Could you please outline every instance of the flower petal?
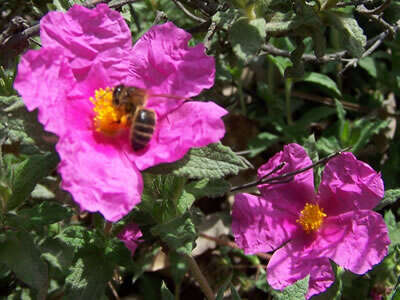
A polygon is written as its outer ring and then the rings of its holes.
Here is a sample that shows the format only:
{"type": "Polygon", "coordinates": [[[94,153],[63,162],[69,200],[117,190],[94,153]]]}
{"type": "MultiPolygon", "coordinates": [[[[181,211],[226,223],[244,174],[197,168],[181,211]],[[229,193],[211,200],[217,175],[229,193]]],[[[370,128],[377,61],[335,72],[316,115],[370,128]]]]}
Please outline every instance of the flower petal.
{"type": "Polygon", "coordinates": [[[323,292],[334,282],[335,277],[328,258],[319,258],[305,254],[302,250],[303,244],[300,238],[291,241],[283,247],[279,249],[274,253],[269,262],[267,268],[267,282],[275,289],[282,290],[286,287],[293,284],[297,281],[304,278],[310,274],[309,287],[306,297],[307,299],[316,294],[323,292]]]}
{"type": "Polygon", "coordinates": [[[114,85],[120,83],[120,78],[121,74],[127,74],[128,70],[128,63],[127,58],[131,50],[132,44],[130,31],[122,16],[117,12],[111,9],[106,4],[99,4],[95,9],[89,9],[79,5],[75,5],[65,13],[63,12],[51,12],[47,14],[41,19],[40,26],[40,34],[43,47],[57,46],[63,48],[75,75],[79,80],[85,77],[92,63],[100,61],[109,72],[112,79],[116,76],[115,80],[113,81],[114,85]]]}
{"type": "Polygon", "coordinates": [[[352,153],[346,152],[330,160],[325,167],[322,176],[322,181],[319,187],[318,203],[329,216],[336,215],[349,211],[359,209],[373,209],[383,197],[384,193],[384,187],[380,173],[375,172],[370,166],[363,162],[356,159],[352,153]]]}
{"type": "Polygon", "coordinates": [[[68,94],[75,87],[75,80],[62,49],[58,47],[49,47],[38,50],[32,50],[23,55],[19,64],[17,76],[14,83],[14,88],[18,91],[29,111],[39,108],[39,113],[38,118],[46,130],[61,135],[66,129],[66,119],[65,112],[68,108],[68,104],[66,101],[68,94]]]}
{"type": "MultiPolygon", "coordinates": [[[[296,175],[293,179],[285,183],[268,184],[260,185],[258,187],[262,194],[264,199],[272,203],[274,208],[281,210],[286,210],[297,216],[304,207],[307,202],[313,203],[315,196],[314,188],[313,169],[308,170],[296,175]]],[[[310,165],[313,163],[308,156],[304,148],[297,144],[291,144],[285,145],[283,150],[275,155],[265,164],[260,167],[258,171],[258,177],[261,178],[268,174],[281,163],[285,163],[285,165],[279,170],[269,176],[270,177],[274,177],[286,173],[295,171],[310,165]]]]}
{"type": "Polygon", "coordinates": [[[296,235],[296,230],[301,230],[296,223],[297,216],[294,216],[285,210],[274,210],[272,204],[256,196],[248,194],[236,194],[232,212],[232,229],[237,245],[247,254],[254,254],[258,252],[268,252],[274,250],[296,235]]]}
{"type": "Polygon", "coordinates": [[[386,256],[390,242],[386,225],[381,215],[371,210],[362,210],[347,213],[337,216],[327,218],[316,239],[313,246],[314,252],[320,256],[329,257],[339,265],[357,274],[363,274],[372,268],[372,266],[380,262],[386,256]]]}
{"type": "MultiPolygon", "coordinates": [[[[173,23],[169,22],[164,24],[154,26],[137,41],[133,48],[129,69],[129,75],[125,84],[148,89],[154,94],[169,94],[187,98],[197,95],[205,88],[209,88],[214,84],[215,68],[214,59],[206,55],[204,45],[200,44],[194,47],[188,47],[188,42],[191,38],[190,34],[177,27],[173,23]]],[[[157,110],[159,114],[163,115],[176,107],[177,101],[163,102],[164,108],[157,110]]],[[[148,108],[154,108],[160,105],[158,97],[150,98],[148,104],[148,108]]]]}
{"type": "Polygon", "coordinates": [[[131,209],[140,202],[143,185],[141,174],[131,162],[127,160],[126,156],[112,145],[105,143],[99,143],[90,132],[78,131],[73,131],[61,137],[57,145],[57,150],[61,159],[58,170],[62,177],[62,188],[70,192],[76,202],[80,204],[81,209],[93,212],[99,211],[108,221],[114,222],[117,221],[130,212],[131,209]]]}
{"type": "Polygon", "coordinates": [[[224,136],[225,132],[224,124],[221,118],[227,111],[212,102],[186,102],[177,109],[157,121],[156,128],[148,147],[141,151],[137,152],[132,151],[128,140],[126,140],[127,145],[122,145],[130,159],[135,162],[138,168],[142,170],[160,163],[172,162],[181,159],[191,147],[202,147],[218,141],[224,136]]]}
{"type": "Polygon", "coordinates": [[[130,251],[132,256],[133,256],[137,248],[139,243],[141,242],[140,238],[142,237],[142,233],[138,225],[134,223],[129,223],[131,224],[126,225],[118,235],[117,237],[121,240],[130,251]]]}

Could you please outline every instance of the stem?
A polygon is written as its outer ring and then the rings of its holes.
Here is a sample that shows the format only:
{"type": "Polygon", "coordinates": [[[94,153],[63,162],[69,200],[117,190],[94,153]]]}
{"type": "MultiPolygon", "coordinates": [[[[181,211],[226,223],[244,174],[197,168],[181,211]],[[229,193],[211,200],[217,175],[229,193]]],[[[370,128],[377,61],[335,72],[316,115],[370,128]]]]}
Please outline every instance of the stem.
{"type": "Polygon", "coordinates": [[[176,285],[175,283],[175,300],[179,300],[180,298],[180,293],[181,283],[177,283],[176,285]]]}
{"type": "Polygon", "coordinates": [[[185,255],[184,257],[185,257],[188,263],[188,266],[193,276],[197,281],[198,282],[203,293],[204,293],[208,300],[215,300],[214,294],[210,286],[205,277],[201,271],[198,265],[193,257],[189,255],[185,255]]]}
{"type": "Polygon", "coordinates": [[[106,236],[110,235],[112,229],[113,223],[107,221],[104,227],[104,231],[105,235],[108,235],[106,236]]]}
{"type": "Polygon", "coordinates": [[[286,113],[287,121],[288,125],[292,125],[293,123],[292,115],[291,110],[291,94],[292,86],[293,82],[291,78],[289,78],[285,80],[285,97],[286,109],[286,113]]]}

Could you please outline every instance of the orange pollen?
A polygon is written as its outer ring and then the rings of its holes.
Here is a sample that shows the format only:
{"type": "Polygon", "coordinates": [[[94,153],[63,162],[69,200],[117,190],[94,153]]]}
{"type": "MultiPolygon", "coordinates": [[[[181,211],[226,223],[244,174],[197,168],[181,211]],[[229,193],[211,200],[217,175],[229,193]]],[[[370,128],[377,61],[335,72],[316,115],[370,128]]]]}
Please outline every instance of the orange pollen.
{"type": "Polygon", "coordinates": [[[94,121],[95,131],[103,133],[107,135],[114,135],[122,129],[126,129],[129,125],[129,117],[123,109],[116,107],[112,102],[113,94],[113,90],[108,87],[105,90],[101,88],[95,91],[95,97],[91,97],[90,100],[94,105],[93,111],[95,112],[94,121]]]}
{"type": "Polygon", "coordinates": [[[301,211],[299,219],[295,221],[300,224],[306,232],[306,233],[310,233],[319,229],[323,223],[323,219],[327,216],[323,211],[324,210],[317,205],[318,204],[313,204],[307,203],[302,211],[301,211]]]}

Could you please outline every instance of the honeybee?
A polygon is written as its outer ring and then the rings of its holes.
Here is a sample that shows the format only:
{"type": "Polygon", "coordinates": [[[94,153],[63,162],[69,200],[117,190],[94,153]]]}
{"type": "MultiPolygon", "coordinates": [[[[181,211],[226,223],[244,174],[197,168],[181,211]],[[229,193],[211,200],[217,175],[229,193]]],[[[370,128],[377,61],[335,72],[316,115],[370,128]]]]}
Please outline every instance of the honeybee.
{"type": "Polygon", "coordinates": [[[154,94],[150,94],[146,89],[138,88],[131,86],[127,86],[120,84],[114,88],[113,93],[112,102],[115,107],[122,108],[127,115],[131,124],[130,127],[129,138],[131,146],[134,151],[139,151],[145,148],[149,143],[155,130],[156,122],[156,115],[155,111],[144,107],[147,102],[149,95],[168,98],[185,100],[185,99],[177,96],[167,95],[159,94],[161,95],[154,94]]]}

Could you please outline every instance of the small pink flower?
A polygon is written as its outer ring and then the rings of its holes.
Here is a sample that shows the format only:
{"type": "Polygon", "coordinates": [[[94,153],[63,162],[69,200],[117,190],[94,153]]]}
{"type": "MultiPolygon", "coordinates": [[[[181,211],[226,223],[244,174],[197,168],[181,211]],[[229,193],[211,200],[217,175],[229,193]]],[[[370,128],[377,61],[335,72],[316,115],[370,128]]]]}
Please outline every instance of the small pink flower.
{"type": "Polygon", "coordinates": [[[139,243],[142,242],[140,239],[142,237],[142,233],[139,228],[137,224],[133,223],[129,223],[131,224],[126,225],[123,229],[118,235],[117,237],[121,240],[130,251],[132,256],[133,256],[137,248],[139,243]]]}
{"type": "Polygon", "coordinates": [[[39,109],[39,120],[47,130],[56,134],[60,138],[56,147],[61,160],[58,170],[62,177],[62,188],[70,192],[83,210],[102,213],[107,220],[116,221],[123,217],[140,201],[143,185],[140,171],[157,164],[176,161],[184,156],[190,148],[203,146],[220,140],[225,132],[222,116],[226,114],[225,110],[212,102],[192,102],[181,100],[197,95],[205,88],[210,88],[214,83],[215,65],[213,59],[205,55],[204,46],[200,44],[190,49],[187,44],[191,37],[187,32],[178,28],[171,22],[153,27],[132,46],[131,33],[121,15],[104,4],[100,4],[93,10],[75,4],[67,13],[51,12],[41,19],[40,35],[43,48],[29,51],[21,58],[14,86],[22,97],[29,111],[39,109]],[[129,128],[124,115],[119,114],[112,106],[112,89],[119,84],[147,89],[150,95],[145,108],[155,110],[157,122],[154,134],[147,147],[137,153],[132,150],[129,140],[129,128]],[[177,99],[155,96],[153,94],[172,94],[182,98],[177,99]]]}
{"type": "MultiPolygon", "coordinates": [[[[335,278],[329,260],[357,274],[364,274],[385,257],[390,243],[387,228],[381,215],[372,210],[384,196],[384,187],[380,174],[375,172],[369,165],[356,159],[352,153],[343,153],[328,162],[324,169],[318,193],[314,193],[314,181],[312,169],[295,176],[293,180],[287,183],[258,186],[262,196],[255,196],[248,194],[240,194],[236,195],[232,213],[232,229],[236,242],[247,254],[251,254],[276,250],[272,256],[267,267],[267,279],[272,288],[281,290],[310,274],[308,298],[325,290],[332,284],[335,278]]],[[[301,169],[312,163],[305,150],[297,144],[288,144],[257,171],[259,177],[265,176],[283,161],[286,165],[273,176],[301,169]]]]}

